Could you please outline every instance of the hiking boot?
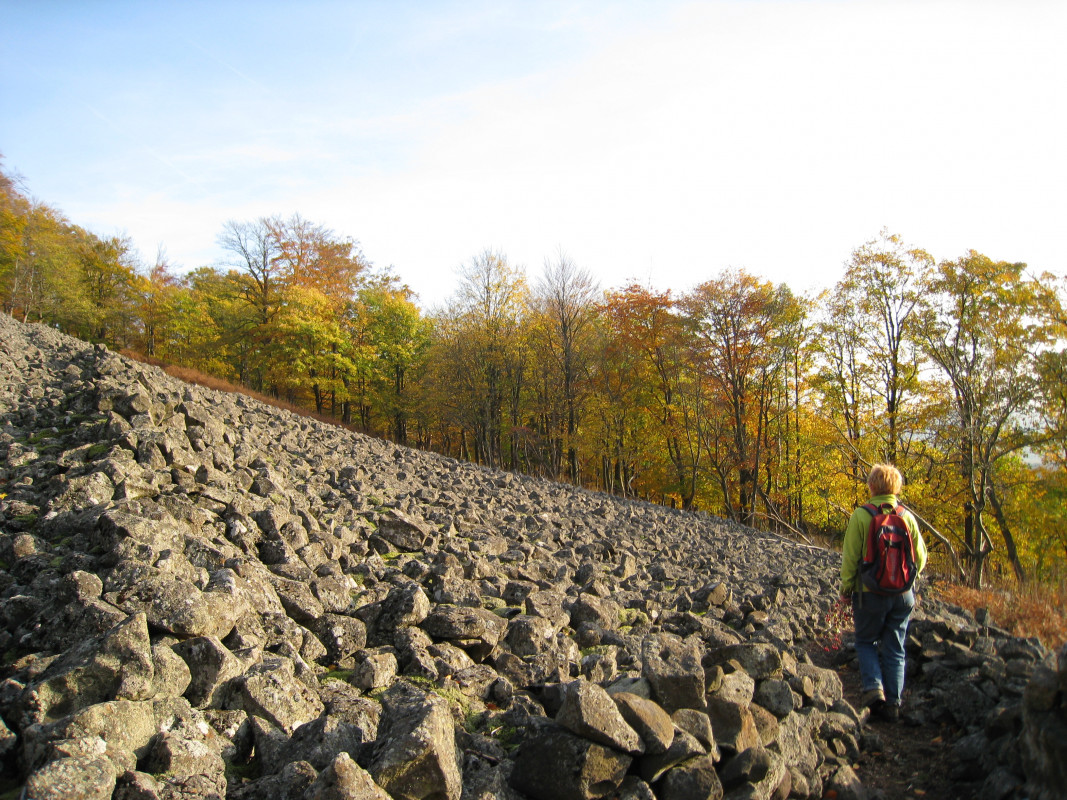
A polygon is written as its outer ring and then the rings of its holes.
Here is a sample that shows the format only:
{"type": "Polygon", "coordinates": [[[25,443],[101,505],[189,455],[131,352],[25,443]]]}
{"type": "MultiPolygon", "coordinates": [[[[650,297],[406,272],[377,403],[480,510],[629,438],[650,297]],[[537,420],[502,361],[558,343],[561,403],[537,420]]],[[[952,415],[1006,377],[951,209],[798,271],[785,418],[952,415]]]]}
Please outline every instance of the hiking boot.
{"type": "Polygon", "coordinates": [[[900,722],[902,717],[900,705],[895,703],[882,703],[871,707],[871,715],[877,719],[889,723],[896,723],[900,722]]]}
{"type": "Polygon", "coordinates": [[[878,687],[864,692],[861,701],[862,707],[874,709],[885,704],[885,696],[882,688],[878,687]]]}

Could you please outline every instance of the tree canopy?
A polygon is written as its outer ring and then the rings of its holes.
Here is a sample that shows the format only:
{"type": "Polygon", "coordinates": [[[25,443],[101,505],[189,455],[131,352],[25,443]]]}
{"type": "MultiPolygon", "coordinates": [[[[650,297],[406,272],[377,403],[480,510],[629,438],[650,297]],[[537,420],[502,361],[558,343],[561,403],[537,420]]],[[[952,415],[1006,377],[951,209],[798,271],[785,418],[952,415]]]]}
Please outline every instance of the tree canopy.
{"type": "Polygon", "coordinates": [[[836,537],[865,493],[865,475],[873,462],[894,461],[906,477],[905,499],[923,522],[937,564],[978,584],[996,575],[1043,581],[1067,578],[1067,324],[1061,280],[972,251],[942,262],[886,230],[854,249],[836,286],[806,297],[741,269],[711,270],[688,291],[660,291],[638,285],[604,289],[561,249],[533,277],[499,250],[485,249],[459,267],[457,291],[434,309],[423,309],[398,276],[368,264],[356,240],[296,215],[223,222],[217,237],[226,259],[183,272],[172,266],[163,250],[147,265],[123,237],[98,238],[24,193],[14,177],[0,170],[0,307],[15,317],[247,385],[379,436],[487,465],[568,481],[618,495],[711,512],[751,526],[809,539],[836,537]]]}

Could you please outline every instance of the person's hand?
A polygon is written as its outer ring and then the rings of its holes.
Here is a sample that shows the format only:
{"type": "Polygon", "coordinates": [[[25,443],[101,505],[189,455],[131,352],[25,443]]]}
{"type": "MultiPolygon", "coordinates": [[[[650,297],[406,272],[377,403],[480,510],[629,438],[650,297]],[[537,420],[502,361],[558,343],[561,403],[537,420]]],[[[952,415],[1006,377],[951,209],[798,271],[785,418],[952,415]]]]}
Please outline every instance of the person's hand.
{"type": "Polygon", "coordinates": [[[843,594],[839,596],[838,601],[839,604],[851,604],[852,599],[850,595],[843,594]]]}

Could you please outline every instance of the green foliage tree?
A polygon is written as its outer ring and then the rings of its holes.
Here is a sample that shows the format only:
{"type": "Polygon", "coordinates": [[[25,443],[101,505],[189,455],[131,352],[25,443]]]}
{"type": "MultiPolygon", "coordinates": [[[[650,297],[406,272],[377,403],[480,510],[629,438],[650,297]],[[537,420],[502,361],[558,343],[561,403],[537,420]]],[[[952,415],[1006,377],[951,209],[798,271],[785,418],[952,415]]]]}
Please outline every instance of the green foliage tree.
{"type": "Polygon", "coordinates": [[[1040,353],[1056,342],[1056,332],[1050,321],[1058,303],[1055,293],[1025,273],[1025,264],[994,261],[972,250],[955,261],[942,261],[925,283],[921,309],[921,336],[926,353],[943,375],[946,401],[936,435],[946,442],[945,452],[953,454],[952,462],[963,482],[963,543],[971,582],[978,587],[983,584],[986,559],[995,547],[986,522],[986,509],[993,509],[1013,570],[1020,582],[1026,577],[1018,555],[1013,532],[999,496],[1002,464],[1008,459],[1046,441],[1047,433],[1035,423],[1038,418],[1040,353]]]}
{"type": "Polygon", "coordinates": [[[487,249],[460,268],[460,285],[449,306],[434,317],[434,366],[432,377],[437,386],[434,399],[439,414],[458,435],[460,455],[493,466],[517,466],[516,430],[518,421],[513,414],[509,421],[505,413],[518,405],[512,399],[521,398],[525,378],[526,354],[521,335],[529,305],[527,285],[522,271],[509,263],[503,254],[487,249]]]}

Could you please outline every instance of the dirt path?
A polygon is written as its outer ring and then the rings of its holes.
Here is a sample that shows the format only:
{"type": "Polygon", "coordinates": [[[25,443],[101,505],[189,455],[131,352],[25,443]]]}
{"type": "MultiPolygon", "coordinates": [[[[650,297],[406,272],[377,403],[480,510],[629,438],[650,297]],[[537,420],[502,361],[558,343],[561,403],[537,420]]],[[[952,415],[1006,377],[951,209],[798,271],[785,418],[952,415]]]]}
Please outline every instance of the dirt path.
{"type": "MultiPolygon", "coordinates": [[[[933,724],[920,724],[906,715],[907,695],[905,691],[905,717],[900,723],[890,723],[874,719],[867,721],[865,728],[865,746],[854,768],[873,800],[967,800],[974,797],[977,785],[958,781],[951,777],[953,766],[950,749],[955,734],[951,729],[933,724]]],[[[841,679],[846,700],[856,708],[860,709],[861,687],[854,660],[845,665],[836,664],[832,653],[817,651],[810,654],[819,666],[835,669],[841,679]]]]}

